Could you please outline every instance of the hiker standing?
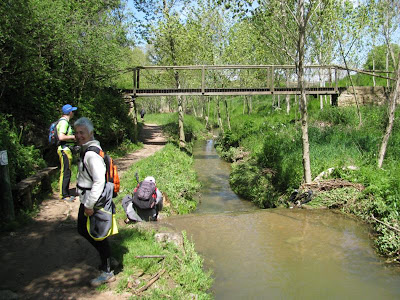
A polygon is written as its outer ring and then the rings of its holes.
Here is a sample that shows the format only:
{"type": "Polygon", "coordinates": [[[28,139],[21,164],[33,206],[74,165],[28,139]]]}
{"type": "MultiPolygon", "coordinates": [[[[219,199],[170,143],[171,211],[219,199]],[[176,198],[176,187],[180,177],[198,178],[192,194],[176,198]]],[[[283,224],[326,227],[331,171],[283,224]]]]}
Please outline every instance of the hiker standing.
{"type": "MultiPolygon", "coordinates": [[[[98,286],[104,283],[114,281],[115,277],[111,267],[111,251],[107,237],[99,241],[94,240],[90,235],[87,228],[87,216],[92,216],[94,213],[94,206],[101,196],[106,183],[106,166],[104,160],[100,155],[93,151],[87,151],[84,157],[83,161],[79,160],[78,167],[77,188],[81,203],[79,208],[78,217],[78,233],[91,243],[93,247],[97,250],[100,256],[101,262],[100,268],[102,272],[100,276],[91,281],[91,286],[98,286]]],[[[76,140],[81,149],[82,154],[90,146],[101,148],[99,141],[94,139],[94,128],[92,122],[88,119],[83,117],[79,119],[74,123],[76,140]]]]}
{"type": "Polygon", "coordinates": [[[57,149],[57,153],[59,157],[61,169],[60,172],[59,186],[60,190],[60,199],[70,202],[74,201],[74,196],[70,195],[69,188],[70,181],[71,177],[71,171],[72,153],[71,148],[73,147],[75,139],[72,128],[68,122],[74,117],[74,112],[77,108],[70,105],[71,104],[67,104],[62,107],[62,116],[59,121],[57,125],[57,132],[59,143],[59,145],[57,149]]]}
{"type": "Polygon", "coordinates": [[[142,121],[144,120],[144,117],[145,113],[146,113],[144,108],[142,108],[140,113],[142,121]]]}

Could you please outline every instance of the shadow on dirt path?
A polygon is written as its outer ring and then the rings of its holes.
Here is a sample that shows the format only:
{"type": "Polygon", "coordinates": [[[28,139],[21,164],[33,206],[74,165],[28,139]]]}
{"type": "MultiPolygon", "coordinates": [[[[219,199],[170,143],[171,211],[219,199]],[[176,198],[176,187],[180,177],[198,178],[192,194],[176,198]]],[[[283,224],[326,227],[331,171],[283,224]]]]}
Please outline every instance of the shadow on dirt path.
{"type": "MultiPolygon", "coordinates": [[[[126,294],[116,295],[109,291],[100,293],[89,286],[89,281],[98,275],[97,267],[99,263],[98,254],[90,244],[76,232],[76,221],[79,205],[78,199],[71,203],[63,202],[58,199],[58,193],[54,193],[52,197],[42,202],[40,206],[40,212],[32,224],[22,229],[0,237],[0,299],[24,299],[93,299],[97,300],[106,299],[112,300],[117,299],[125,299],[130,296],[126,294]]],[[[163,137],[161,127],[153,124],[145,124],[141,133],[141,139],[144,144],[143,148],[122,158],[115,159],[120,175],[135,162],[151,155],[162,148],[166,143],[166,139],[163,137]]]]}

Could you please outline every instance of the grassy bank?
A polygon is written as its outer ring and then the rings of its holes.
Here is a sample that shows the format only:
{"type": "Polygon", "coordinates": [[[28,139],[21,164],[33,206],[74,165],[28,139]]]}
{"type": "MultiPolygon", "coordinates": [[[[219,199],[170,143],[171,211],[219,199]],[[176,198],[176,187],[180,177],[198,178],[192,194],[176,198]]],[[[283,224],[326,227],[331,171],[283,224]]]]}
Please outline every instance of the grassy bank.
{"type": "Polygon", "coordinates": [[[137,184],[135,177],[136,171],[141,180],[150,175],[155,177],[157,186],[164,195],[164,211],[160,214],[162,218],[172,214],[184,214],[193,210],[197,204],[193,196],[200,188],[193,167],[193,158],[169,142],[164,148],[153,155],[134,164],[124,174],[121,179],[121,191],[115,201],[117,208],[117,218],[120,225],[120,233],[112,238],[113,251],[118,260],[122,260],[123,269],[120,275],[121,279],[118,284],[117,291],[122,292],[131,292],[139,289],[147,283],[155,273],[164,272],[155,284],[156,288],[150,288],[140,295],[145,299],[158,299],[162,298],[181,299],[210,299],[211,297],[208,291],[212,282],[210,274],[203,271],[203,259],[195,252],[193,243],[183,235],[184,240],[182,246],[177,246],[171,243],[161,244],[155,241],[155,230],[148,222],[135,225],[126,225],[123,221],[126,217],[121,204],[123,197],[132,192],[137,184]],[[145,255],[162,255],[164,258],[142,259],[135,257],[145,255]]]}
{"type": "MultiPolygon", "coordinates": [[[[325,106],[322,111],[319,107],[319,99],[309,98],[309,132],[311,167],[314,178],[323,172],[332,171],[321,180],[327,185],[342,181],[347,182],[344,186],[340,184],[326,190],[315,188],[313,200],[307,204],[311,207],[325,207],[338,209],[355,215],[366,222],[371,223],[375,233],[376,246],[379,253],[395,258],[399,255],[400,243],[399,232],[395,229],[400,228],[399,208],[400,204],[400,164],[397,159],[400,154],[400,133],[397,129],[400,123],[396,118],[393,132],[389,143],[383,169],[377,169],[377,155],[387,121],[386,107],[369,106],[361,108],[363,124],[359,126],[355,108],[351,107],[344,108],[325,106]]],[[[262,208],[288,206],[289,195],[296,189],[308,190],[303,184],[301,126],[297,107],[293,107],[290,113],[286,115],[286,108],[277,109],[271,106],[272,99],[253,97],[253,114],[243,114],[241,98],[237,98],[232,101],[231,112],[231,131],[227,131],[218,139],[217,148],[222,157],[230,161],[235,161],[230,178],[232,189],[243,197],[252,201],[262,208]]]]}

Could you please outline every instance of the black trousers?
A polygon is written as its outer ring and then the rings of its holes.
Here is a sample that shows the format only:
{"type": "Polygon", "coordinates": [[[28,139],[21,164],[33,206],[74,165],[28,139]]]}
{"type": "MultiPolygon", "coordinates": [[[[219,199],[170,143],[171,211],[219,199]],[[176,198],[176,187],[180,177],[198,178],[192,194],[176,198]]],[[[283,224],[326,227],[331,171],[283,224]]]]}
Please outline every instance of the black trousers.
{"type": "Polygon", "coordinates": [[[93,247],[97,250],[100,256],[102,269],[107,272],[111,272],[111,250],[107,238],[101,241],[95,241],[88,233],[86,224],[87,220],[87,216],[85,216],[84,211],[84,205],[80,204],[78,216],[78,221],[77,225],[78,233],[91,243],[93,247]]]}
{"type": "Polygon", "coordinates": [[[71,165],[72,155],[69,150],[69,156],[66,151],[62,150],[58,150],[59,152],[61,168],[60,181],[60,193],[63,199],[64,198],[70,196],[69,191],[69,187],[71,176],[71,165]]]}

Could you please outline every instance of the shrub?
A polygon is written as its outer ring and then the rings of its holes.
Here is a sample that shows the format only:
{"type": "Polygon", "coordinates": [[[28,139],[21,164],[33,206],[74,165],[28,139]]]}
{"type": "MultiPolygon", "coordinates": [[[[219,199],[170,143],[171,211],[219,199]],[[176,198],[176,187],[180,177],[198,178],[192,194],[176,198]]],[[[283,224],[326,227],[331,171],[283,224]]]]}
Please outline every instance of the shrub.
{"type": "Polygon", "coordinates": [[[277,198],[277,194],[272,184],[272,172],[269,170],[263,170],[259,168],[254,160],[248,160],[250,161],[232,164],[232,171],[230,175],[230,184],[234,192],[242,197],[251,201],[261,208],[268,208],[275,207],[275,202],[277,198]]]}
{"type": "Polygon", "coordinates": [[[0,113],[0,150],[7,150],[11,185],[14,185],[19,181],[33,174],[38,169],[45,167],[45,163],[40,154],[39,150],[34,148],[34,146],[26,146],[21,143],[21,133],[19,133],[16,127],[11,123],[6,115],[0,113]]]}

